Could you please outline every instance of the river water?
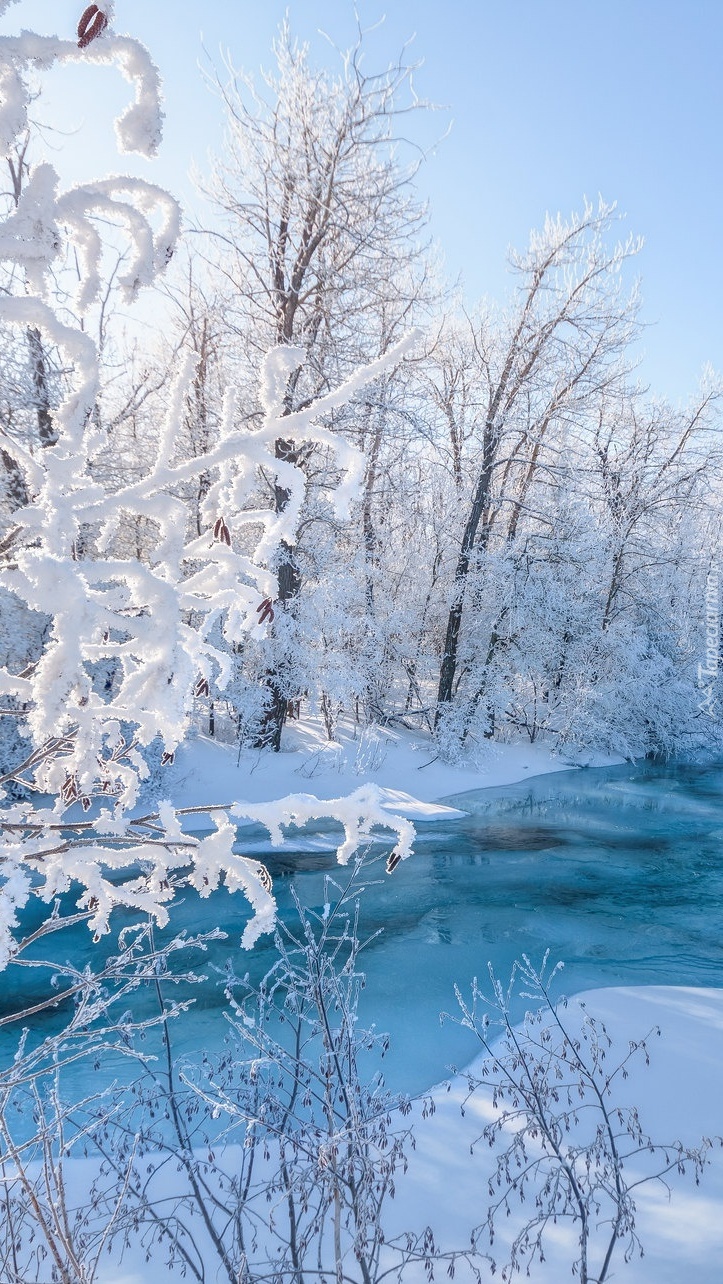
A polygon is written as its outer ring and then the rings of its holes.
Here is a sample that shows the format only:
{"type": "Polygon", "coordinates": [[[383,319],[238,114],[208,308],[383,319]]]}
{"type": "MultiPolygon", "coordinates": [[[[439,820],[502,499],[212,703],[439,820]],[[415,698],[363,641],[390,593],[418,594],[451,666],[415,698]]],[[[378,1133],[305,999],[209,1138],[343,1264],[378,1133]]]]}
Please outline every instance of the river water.
{"type": "MultiPolygon", "coordinates": [[[[449,1022],[440,1025],[440,1012],[455,1012],[454,984],[465,990],[473,976],[486,977],[489,962],[503,981],[523,952],[539,964],[545,951],[566,965],[558,989],[568,995],[590,987],[647,984],[723,986],[723,764],[703,766],[647,764],[549,774],[512,786],[477,791],[446,800],[467,813],[463,818],[419,825],[415,855],[386,878],[381,860],[371,863],[360,909],[362,935],[373,937],[361,956],[367,979],[361,1002],[361,1022],[390,1032],[392,1042],[384,1070],[388,1086],[413,1093],[426,1089],[475,1056],[476,1046],[470,1033],[449,1022]]],[[[235,969],[260,977],[274,959],[272,942],[262,940],[248,956],[237,950],[247,911],[243,902],[222,892],[204,901],[187,894],[172,917],[175,930],[222,926],[230,939],[215,945],[203,964],[209,978],[177,1030],[176,1050],[180,1055],[219,1045],[226,1031],[222,977],[226,959],[233,953],[235,969]]],[[[318,909],[330,898],[326,876],[337,876],[332,835],[320,829],[299,835],[282,854],[267,852],[259,831],[240,831],[239,849],[268,859],[282,918],[293,921],[292,888],[305,906],[318,909]]],[[[84,927],[57,946],[61,954],[80,964],[95,952],[84,927]]],[[[14,1046],[9,1032],[0,1039],[0,1057],[9,1057],[14,1046]]],[[[44,984],[42,975],[30,974],[28,996],[44,984]]],[[[154,1002],[140,994],[138,1005],[154,1002]]]]}

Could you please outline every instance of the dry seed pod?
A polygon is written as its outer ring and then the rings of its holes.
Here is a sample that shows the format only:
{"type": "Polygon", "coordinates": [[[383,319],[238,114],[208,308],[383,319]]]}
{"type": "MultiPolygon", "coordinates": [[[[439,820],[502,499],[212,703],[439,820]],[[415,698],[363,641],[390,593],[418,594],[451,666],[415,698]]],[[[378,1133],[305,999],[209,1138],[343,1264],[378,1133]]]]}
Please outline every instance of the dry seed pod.
{"type": "Polygon", "coordinates": [[[90,809],[91,805],[91,799],[87,796],[83,796],[80,801],[83,811],[86,812],[90,809]]]}
{"type": "Polygon", "coordinates": [[[101,34],[108,24],[108,20],[105,14],[100,10],[95,3],[87,7],[83,13],[78,24],[77,32],[78,38],[78,47],[82,49],[86,47],[101,34]]]}
{"type": "Polygon", "coordinates": [[[161,766],[172,765],[175,759],[175,752],[163,751],[161,758],[161,766]]]}
{"type": "Polygon", "coordinates": [[[208,697],[210,693],[209,681],[204,677],[200,677],[196,683],[194,690],[194,697],[208,697]]]}
{"type": "Polygon", "coordinates": [[[396,853],[392,853],[388,858],[386,864],[386,871],[388,874],[392,874],[401,861],[401,856],[396,853]]]}
{"type": "Polygon", "coordinates": [[[256,868],[256,873],[263,888],[266,892],[271,893],[273,886],[272,880],[268,870],[264,865],[260,864],[256,868]]]}
{"type": "Polygon", "coordinates": [[[271,599],[265,598],[259,605],[256,610],[259,615],[259,624],[263,624],[266,620],[268,618],[270,622],[273,622],[275,613],[274,612],[271,599]]]}
{"type": "Polygon", "coordinates": [[[223,517],[218,517],[214,525],[213,532],[214,539],[227,545],[230,546],[231,542],[230,534],[223,517]]]}
{"type": "Polygon", "coordinates": [[[70,803],[76,800],[79,796],[79,788],[77,778],[74,776],[67,776],[61,790],[61,794],[62,800],[66,803],[70,803]]]}

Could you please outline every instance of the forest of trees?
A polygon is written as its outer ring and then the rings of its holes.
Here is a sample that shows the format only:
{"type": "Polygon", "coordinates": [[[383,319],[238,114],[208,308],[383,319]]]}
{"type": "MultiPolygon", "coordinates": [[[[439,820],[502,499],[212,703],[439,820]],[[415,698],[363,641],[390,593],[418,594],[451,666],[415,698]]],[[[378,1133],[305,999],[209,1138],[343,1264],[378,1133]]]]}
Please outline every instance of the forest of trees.
{"type": "MultiPolygon", "coordinates": [[[[166,450],[169,464],[196,461],[173,491],[189,544],[213,527],[239,557],[251,557],[259,537],[293,503],[293,521],[270,557],[259,627],[237,634],[220,607],[210,625],[215,660],[172,681],[194,689],[197,720],[229,718],[243,743],[277,748],[289,704],[320,714],[331,739],[340,717],[428,730],[446,757],[468,753],[481,739],[518,737],[634,755],[696,753],[718,745],[719,726],[706,709],[697,669],[706,651],[705,594],[721,535],[721,385],[711,374],[683,408],[666,405],[637,383],[632,355],[640,324],[633,271],[639,242],[620,239],[615,207],[585,205],[571,218],[547,216],[526,249],[512,253],[510,298],[466,309],[444,282],[425,234],[425,213],[413,187],[419,155],[399,142],[410,132],[409,68],[401,62],[374,76],[363,71],[357,47],[335,77],[314,69],[286,26],[278,35],[276,72],[259,90],[235,77],[223,85],[228,137],[206,182],[211,230],[188,235],[163,278],[155,339],[132,342],[119,308],[144,280],[116,235],[84,246],[96,281],[77,290],[78,253],[54,263],[51,289],[59,316],[97,340],[100,382],[93,400],[90,475],[117,489],[138,483],[152,465],[172,386],[179,414],[166,450]],[[213,453],[231,431],[252,437],[264,420],[257,380],[263,355],[277,344],[289,349],[280,414],[306,412],[359,367],[384,355],[416,326],[415,349],[319,421],[335,442],[279,436],[247,486],[233,528],[214,488],[213,453]],[[330,498],[341,478],[338,442],[364,453],[362,480],[346,514],[330,498]],[[292,497],[285,465],[304,476],[292,497]]],[[[1,401],[5,558],[12,552],[13,513],[28,503],[38,453],[57,446],[56,412],[78,372],[74,362],[31,317],[23,331],[4,329],[1,401]]],[[[6,163],[5,244],[45,179],[31,125],[16,137],[6,163]]],[[[142,568],[158,555],[158,517],[141,505],[103,534],[103,555],[134,556],[142,568]]],[[[3,595],[3,663],[18,673],[42,655],[47,625],[15,628],[18,601],[3,595]]],[[[102,196],[104,219],[136,232],[131,204],[109,189],[102,196]]],[[[80,518],[72,555],[92,560],[98,547],[98,525],[80,518]]],[[[33,263],[6,267],[3,294],[26,295],[33,263]]],[[[112,694],[119,666],[100,649],[94,688],[112,694]]],[[[79,220],[79,204],[67,198],[67,218],[79,220]]],[[[101,214],[99,193],[85,207],[101,214]]],[[[145,207],[164,200],[146,190],[145,207]]]]}

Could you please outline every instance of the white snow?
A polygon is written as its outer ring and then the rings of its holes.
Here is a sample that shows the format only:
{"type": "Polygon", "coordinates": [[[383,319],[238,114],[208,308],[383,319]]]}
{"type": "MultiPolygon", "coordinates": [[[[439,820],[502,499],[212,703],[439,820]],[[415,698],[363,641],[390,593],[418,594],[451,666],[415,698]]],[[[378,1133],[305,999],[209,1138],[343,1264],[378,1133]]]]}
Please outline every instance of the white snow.
{"type": "MultiPolygon", "coordinates": [[[[568,1026],[574,1028],[578,1001],[585,1001],[587,1011],[604,1022],[615,1046],[609,1056],[624,1055],[629,1041],[640,1037],[658,1023],[662,1035],[651,1042],[651,1065],[633,1061],[630,1076],[614,1093],[617,1105],[638,1105],[642,1125],[655,1141],[678,1139],[692,1147],[705,1135],[721,1130],[719,1070],[723,1060],[723,990],[662,987],[592,990],[570,1003],[565,1015],[568,1026]]],[[[466,1080],[460,1076],[434,1089],[435,1112],[424,1117],[418,1104],[413,1114],[416,1143],[407,1174],[396,1178],[396,1197],[389,1206],[385,1224],[388,1236],[406,1229],[419,1232],[431,1225],[439,1249],[447,1251],[468,1247],[470,1230],[483,1220],[487,1203],[487,1182],[494,1169],[494,1155],[485,1144],[470,1149],[493,1112],[489,1098],[481,1095],[461,1113],[461,1106],[467,1094],[466,1080]]],[[[622,1284],[720,1284],[723,1246],[723,1151],[715,1146],[697,1189],[691,1176],[674,1174],[662,1181],[641,1185],[635,1193],[636,1227],[645,1255],[624,1263],[622,1251],[614,1256],[609,1279],[622,1284]]],[[[560,1284],[571,1277],[578,1229],[558,1224],[547,1243],[545,1264],[535,1263],[530,1273],[534,1284],[560,1284]]],[[[161,1261],[145,1263],[141,1252],[132,1248],[119,1263],[102,1262],[97,1284],[149,1284],[157,1279],[161,1261]]],[[[504,1250],[526,1212],[527,1204],[499,1221],[495,1246],[497,1261],[504,1261],[504,1250]]],[[[410,1284],[422,1284],[426,1277],[422,1265],[407,1266],[403,1279],[410,1284]]],[[[470,1269],[458,1262],[454,1277],[458,1282],[472,1280],[470,1269]]],[[[87,1182],[87,1162],[77,1161],[79,1185],[87,1182]]],[[[629,1181],[645,1171],[643,1161],[628,1173],[629,1181]]],[[[593,1234],[590,1266],[599,1265],[593,1234]]],[[[444,1261],[435,1269],[435,1278],[447,1278],[444,1261]]],[[[492,1278],[482,1261],[482,1280],[492,1278]]]]}
{"type": "MultiPolygon", "coordinates": [[[[566,1022],[574,1024],[578,1002],[585,1002],[588,1011],[604,1022],[615,1044],[609,1058],[626,1053],[628,1041],[642,1037],[657,1023],[662,1036],[651,1041],[651,1065],[633,1061],[629,1078],[617,1087],[614,1100],[621,1106],[638,1105],[642,1127],[656,1140],[695,1145],[703,1135],[721,1134],[723,1121],[720,1108],[720,1068],[723,1063],[723,990],[660,987],[598,989],[578,996],[565,1013],[566,1022]]],[[[484,1218],[488,1175],[493,1172],[493,1157],[485,1144],[470,1154],[470,1147],[491,1115],[490,1100],[481,1096],[461,1115],[460,1106],[466,1095],[466,1079],[459,1077],[433,1091],[437,1111],[428,1119],[416,1118],[417,1145],[407,1178],[400,1178],[395,1224],[420,1229],[429,1221],[439,1237],[439,1247],[447,1250],[468,1242],[470,1227],[484,1218]]],[[[680,1284],[687,1279],[699,1284],[719,1284],[723,1246],[723,1152],[714,1146],[698,1189],[691,1176],[668,1176],[667,1181],[644,1184],[634,1193],[638,1212],[636,1225],[645,1253],[625,1265],[622,1254],[614,1256],[610,1278],[632,1284],[680,1284]]],[[[534,1284],[557,1284],[570,1277],[577,1229],[557,1227],[547,1262],[532,1267],[534,1284]]],[[[514,1210],[510,1220],[500,1219],[496,1258],[504,1260],[503,1244],[509,1241],[519,1221],[514,1210]]],[[[460,1265],[455,1278],[468,1278],[460,1265]]]]}
{"type": "MultiPolygon", "coordinates": [[[[240,798],[250,802],[264,802],[304,790],[323,800],[352,792],[364,781],[379,785],[384,806],[415,821],[454,816],[455,810],[439,800],[467,791],[515,783],[534,775],[570,769],[582,765],[580,759],[553,752],[549,747],[523,743],[507,744],[491,743],[480,748],[477,761],[456,765],[441,760],[430,737],[394,727],[357,729],[349,722],[343,724],[338,740],[328,741],[320,719],[312,716],[287,724],[280,754],[232,748],[202,735],[179,746],[166,781],[177,806],[194,807],[240,798]]],[[[620,758],[599,754],[585,756],[584,765],[602,766],[622,762],[620,758]]]]}

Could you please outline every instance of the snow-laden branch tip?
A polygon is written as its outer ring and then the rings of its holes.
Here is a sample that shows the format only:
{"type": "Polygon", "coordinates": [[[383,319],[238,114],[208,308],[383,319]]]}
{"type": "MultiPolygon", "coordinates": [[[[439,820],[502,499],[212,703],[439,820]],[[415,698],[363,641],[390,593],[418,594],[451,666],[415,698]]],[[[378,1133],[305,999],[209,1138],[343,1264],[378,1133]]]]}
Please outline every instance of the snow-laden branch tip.
{"type": "Polygon", "coordinates": [[[99,38],[82,50],[75,41],[23,31],[17,36],[0,36],[0,152],[4,157],[10,153],[15,141],[28,128],[28,108],[34,94],[27,76],[31,69],[48,70],[55,64],[92,62],[97,65],[116,64],[134,90],[134,102],[127,107],[116,121],[116,136],[120,153],[139,153],[150,158],[156,154],[161,140],[163,119],[159,73],[146,48],[132,37],[116,35],[107,29],[99,38]]]}
{"type": "Polygon", "coordinates": [[[191,811],[162,801],[155,813],[133,818],[119,816],[117,810],[102,809],[95,821],[81,820],[66,812],[63,820],[23,803],[8,810],[0,821],[0,970],[12,958],[19,917],[33,893],[47,903],[78,888],[77,909],[89,912],[89,928],[97,937],[109,931],[112,911],[119,906],[152,916],[161,928],[169,921],[169,906],[181,885],[190,885],[204,898],[223,885],[228,892],[241,892],[253,912],[240,940],[243,948],[251,948],[262,934],[274,931],[277,907],[268,871],[261,861],[243,856],[243,825],[250,822],[263,825],[274,848],[284,845],[284,830],[322,819],[342,826],[344,836],[336,851],[339,864],[346,864],[364,845],[391,833],[396,840],[387,862],[389,871],[411,854],[415,831],[410,821],[385,809],[378,787],[367,784],[346,797],[323,801],[304,793],[265,803],[232,802],[194,810],[208,814],[214,830],[205,837],[183,831],[183,819],[191,811]]]}
{"type": "Polygon", "coordinates": [[[101,217],[110,222],[118,221],[124,226],[130,244],[131,256],[129,266],[118,278],[125,300],[131,303],[141,287],[152,283],[170,260],[180,232],[180,212],[178,204],[164,189],[140,179],[118,176],[74,188],[64,193],[56,202],[56,219],[67,227],[78,251],[82,272],[77,298],[77,309],[82,316],[100,294],[101,280],[99,269],[102,250],[101,236],[92,219],[101,217]],[[157,211],[163,221],[158,232],[154,233],[151,217],[157,211]]]}

